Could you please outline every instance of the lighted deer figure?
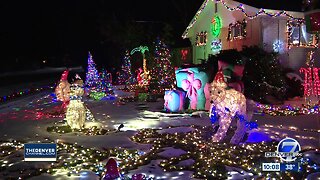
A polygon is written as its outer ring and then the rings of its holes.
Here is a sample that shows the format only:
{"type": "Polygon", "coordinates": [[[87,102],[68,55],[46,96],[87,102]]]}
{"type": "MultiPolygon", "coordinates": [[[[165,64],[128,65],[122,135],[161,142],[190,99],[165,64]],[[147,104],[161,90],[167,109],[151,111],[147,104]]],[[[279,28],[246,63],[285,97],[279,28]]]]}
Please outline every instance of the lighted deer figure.
{"type": "Polygon", "coordinates": [[[147,68],[147,64],[146,61],[147,61],[145,57],[145,51],[149,51],[148,47],[146,46],[141,46],[134,48],[130,53],[131,55],[135,53],[136,52],[141,52],[143,57],[143,74],[142,74],[144,78],[143,79],[143,84],[146,85],[148,84],[150,77],[149,73],[150,73],[147,68]]]}
{"type": "Polygon", "coordinates": [[[224,139],[232,121],[236,117],[238,117],[237,128],[234,135],[231,140],[231,144],[239,144],[243,137],[246,131],[246,123],[244,119],[246,116],[246,99],[244,95],[238,91],[232,89],[228,89],[227,84],[224,80],[223,72],[219,71],[216,75],[214,80],[211,84],[210,99],[211,99],[210,118],[213,123],[218,119],[219,124],[219,128],[212,138],[213,142],[219,142],[224,139]]]}

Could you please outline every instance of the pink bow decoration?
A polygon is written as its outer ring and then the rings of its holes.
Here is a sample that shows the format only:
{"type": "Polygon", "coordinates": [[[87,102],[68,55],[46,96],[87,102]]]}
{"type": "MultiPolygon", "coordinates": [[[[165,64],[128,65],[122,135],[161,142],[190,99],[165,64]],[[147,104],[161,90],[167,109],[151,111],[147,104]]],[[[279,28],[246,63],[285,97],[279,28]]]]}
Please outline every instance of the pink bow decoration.
{"type": "Polygon", "coordinates": [[[202,84],[200,80],[198,79],[194,79],[194,74],[192,73],[193,74],[188,74],[188,75],[187,79],[182,80],[182,82],[181,86],[183,90],[187,91],[187,96],[191,101],[191,109],[196,109],[197,105],[197,90],[199,90],[201,88],[202,84]]]}

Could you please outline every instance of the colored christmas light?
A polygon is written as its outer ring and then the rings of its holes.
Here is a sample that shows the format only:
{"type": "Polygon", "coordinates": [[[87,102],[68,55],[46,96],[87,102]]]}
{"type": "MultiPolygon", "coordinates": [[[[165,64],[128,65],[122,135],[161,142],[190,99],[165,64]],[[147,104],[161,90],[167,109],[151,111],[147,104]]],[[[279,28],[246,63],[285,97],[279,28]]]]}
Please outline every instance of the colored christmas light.
{"type": "Polygon", "coordinates": [[[140,79],[141,76],[141,80],[139,81],[138,82],[140,86],[145,86],[149,84],[150,77],[149,73],[150,74],[149,70],[147,68],[147,59],[145,57],[145,52],[150,50],[149,49],[147,46],[141,46],[134,48],[130,53],[131,55],[135,53],[136,52],[141,52],[143,57],[143,71],[140,71],[139,77],[136,78],[139,79],[140,79]]]}
{"type": "MultiPolygon", "coordinates": [[[[306,47],[317,48],[319,44],[319,35],[317,34],[312,34],[311,37],[312,39],[305,43],[303,43],[300,41],[300,37],[296,40],[293,40],[292,38],[294,28],[299,28],[299,31],[301,31],[302,26],[305,24],[305,21],[301,20],[288,20],[287,23],[287,31],[288,49],[292,48],[293,47],[306,47]]],[[[299,33],[299,37],[300,35],[301,32],[299,33]]]]}
{"type": "Polygon", "coordinates": [[[123,61],[124,61],[121,67],[121,69],[120,73],[118,77],[118,84],[124,84],[128,85],[133,84],[135,83],[135,79],[132,73],[131,66],[130,54],[128,50],[125,51],[125,57],[124,55],[123,61]]]}
{"type": "Polygon", "coordinates": [[[164,42],[159,39],[161,38],[156,38],[158,39],[154,42],[155,44],[155,49],[154,54],[155,68],[154,66],[151,72],[151,78],[150,87],[154,93],[164,93],[165,88],[166,89],[171,89],[174,84],[175,79],[174,68],[171,63],[171,56],[172,58],[171,52],[169,48],[164,42]]]}
{"type": "Polygon", "coordinates": [[[246,31],[247,21],[244,19],[242,22],[238,21],[237,21],[234,23],[230,23],[228,29],[228,34],[227,39],[228,41],[232,41],[236,39],[242,39],[246,37],[247,33],[246,31]],[[239,34],[234,34],[235,32],[239,32],[239,34]],[[233,29],[237,29],[237,31],[235,30],[233,29]]]}
{"type": "Polygon", "coordinates": [[[187,59],[187,58],[189,51],[188,49],[183,49],[180,51],[181,55],[181,59],[182,61],[186,61],[187,59]]]}
{"type": "Polygon", "coordinates": [[[101,82],[101,84],[102,92],[100,93],[105,93],[105,95],[112,94],[113,94],[112,83],[112,74],[108,72],[103,67],[101,71],[99,74],[101,82]]]}
{"type": "Polygon", "coordinates": [[[261,15],[266,15],[270,17],[275,17],[284,16],[289,18],[293,20],[296,20],[301,21],[305,19],[301,18],[296,18],[292,15],[283,10],[272,13],[268,12],[264,9],[262,8],[257,12],[253,15],[250,15],[247,13],[243,4],[239,4],[238,6],[234,7],[230,7],[225,1],[219,0],[205,0],[204,2],[196,13],[196,14],[187,27],[182,36],[183,39],[187,38],[189,31],[195,24],[199,18],[200,15],[206,7],[210,1],[217,3],[214,5],[216,5],[219,3],[223,5],[227,10],[232,11],[241,11],[245,17],[249,18],[247,19],[252,19],[256,18],[261,15]]]}
{"type": "Polygon", "coordinates": [[[101,89],[101,83],[98,71],[96,68],[96,65],[94,61],[93,60],[92,56],[90,52],[88,52],[88,65],[86,75],[85,86],[88,90],[93,91],[100,91],[101,89]]]}
{"type": "Polygon", "coordinates": [[[206,31],[202,31],[198,33],[197,32],[196,39],[196,46],[202,46],[206,45],[207,41],[207,33],[206,31]]]}
{"type": "Polygon", "coordinates": [[[304,74],[304,84],[303,82],[304,90],[304,95],[308,96],[313,95],[319,96],[320,94],[320,87],[319,74],[319,70],[320,68],[312,67],[313,68],[309,67],[310,68],[300,68],[299,72],[304,74]]]}

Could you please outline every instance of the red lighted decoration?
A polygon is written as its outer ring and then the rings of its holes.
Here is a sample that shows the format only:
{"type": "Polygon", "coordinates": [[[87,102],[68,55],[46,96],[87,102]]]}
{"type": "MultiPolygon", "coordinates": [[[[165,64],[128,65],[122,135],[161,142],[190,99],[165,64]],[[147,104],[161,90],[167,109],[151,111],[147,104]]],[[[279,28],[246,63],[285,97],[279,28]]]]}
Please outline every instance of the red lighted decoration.
{"type": "Polygon", "coordinates": [[[105,169],[105,173],[102,179],[103,180],[113,180],[120,177],[120,175],[116,160],[114,158],[110,158],[106,164],[105,169]]]}
{"type": "Polygon", "coordinates": [[[300,73],[304,73],[304,84],[303,82],[304,90],[304,95],[308,96],[313,95],[320,95],[320,89],[319,72],[320,68],[316,68],[314,67],[312,68],[300,68],[300,73]]]}
{"type": "Polygon", "coordinates": [[[182,49],[181,52],[181,58],[184,62],[185,61],[187,60],[187,56],[189,52],[188,49],[182,49]]]}
{"type": "Polygon", "coordinates": [[[316,33],[320,31],[320,13],[319,11],[317,12],[313,12],[309,14],[308,13],[305,17],[306,25],[306,29],[308,33],[316,33]]]}

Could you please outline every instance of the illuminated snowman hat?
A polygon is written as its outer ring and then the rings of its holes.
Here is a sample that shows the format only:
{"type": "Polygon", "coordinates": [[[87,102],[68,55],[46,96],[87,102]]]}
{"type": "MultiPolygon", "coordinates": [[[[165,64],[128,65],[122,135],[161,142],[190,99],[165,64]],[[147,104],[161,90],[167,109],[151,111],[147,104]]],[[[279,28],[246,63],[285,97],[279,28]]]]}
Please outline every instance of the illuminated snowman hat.
{"type": "Polygon", "coordinates": [[[62,73],[60,81],[67,81],[68,76],[69,72],[68,68],[67,70],[66,70],[62,73]]]}
{"type": "Polygon", "coordinates": [[[218,83],[226,83],[224,79],[224,76],[222,71],[218,71],[216,74],[215,78],[214,79],[215,82],[218,83]]]}

